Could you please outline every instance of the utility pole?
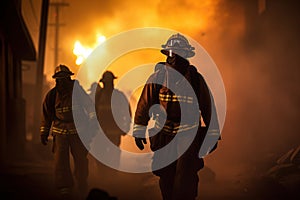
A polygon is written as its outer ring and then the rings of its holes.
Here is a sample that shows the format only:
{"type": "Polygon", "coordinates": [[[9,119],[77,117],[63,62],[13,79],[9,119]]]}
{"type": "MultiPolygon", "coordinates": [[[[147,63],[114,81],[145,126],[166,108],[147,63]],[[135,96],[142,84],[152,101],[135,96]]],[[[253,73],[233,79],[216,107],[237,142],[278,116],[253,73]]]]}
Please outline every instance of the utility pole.
{"type": "Polygon", "coordinates": [[[266,0],[258,0],[258,12],[260,15],[264,13],[266,9],[266,0]]]}
{"type": "MultiPolygon", "coordinates": [[[[44,66],[45,51],[46,45],[47,26],[48,16],[49,0],[43,0],[42,2],[41,15],[40,30],[39,37],[38,56],[37,61],[36,82],[35,101],[35,105],[41,105],[42,99],[41,95],[43,90],[44,66]]],[[[35,129],[39,130],[41,111],[40,106],[36,106],[34,110],[34,118],[36,122],[35,129]]],[[[36,143],[39,139],[38,134],[33,134],[32,139],[36,143]]]]}
{"type": "Polygon", "coordinates": [[[58,61],[59,43],[59,30],[60,26],[62,26],[65,24],[60,24],[59,13],[61,7],[64,6],[69,6],[69,4],[64,2],[52,2],[54,3],[50,3],[50,7],[51,6],[55,7],[55,22],[54,24],[50,24],[48,25],[55,26],[55,30],[54,47],[54,66],[58,65],[58,61]]]}

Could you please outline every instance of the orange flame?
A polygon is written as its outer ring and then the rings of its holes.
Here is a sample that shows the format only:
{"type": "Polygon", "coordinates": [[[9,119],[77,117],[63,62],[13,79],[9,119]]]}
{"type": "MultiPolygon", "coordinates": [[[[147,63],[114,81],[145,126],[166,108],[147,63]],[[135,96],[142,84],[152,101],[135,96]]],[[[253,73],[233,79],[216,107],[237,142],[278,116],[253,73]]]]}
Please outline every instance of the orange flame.
{"type": "Polygon", "coordinates": [[[98,34],[97,37],[97,39],[95,43],[92,47],[82,45],[82,44],[79,40],[75,41],[73,50],[73,54],[77,56],[76,63],[77,65],[81,65],[85,60],[99,44],[103,43],[106,39],[106,37],[102,35],[98,34]]]}

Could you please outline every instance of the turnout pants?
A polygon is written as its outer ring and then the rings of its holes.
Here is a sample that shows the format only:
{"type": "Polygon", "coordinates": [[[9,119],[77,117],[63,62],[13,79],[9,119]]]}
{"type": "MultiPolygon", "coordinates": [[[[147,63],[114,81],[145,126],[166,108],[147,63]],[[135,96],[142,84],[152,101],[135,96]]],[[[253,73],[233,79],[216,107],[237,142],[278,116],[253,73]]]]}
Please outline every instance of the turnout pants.
{"type": "MultiPolygon", "coordinates": [[[[167,166],[161,169],[154,170],[153,173],[160,177],[159,184],[162,196],[164,200],[193,200],[197,197],[198,193],[198,184],[199,180],[198,175],[198,171],[204,167],[204,163],[203,159],[198,157],[199,150],[201,145],[200,133],[198,133],[195,138],[191,144],[183,154],[176,160],[167,166]]],[[[159,132],[154,138],[150,139],[152,150],[163,147],[168,144],[171,145],[170,149],[167,154],[163,155],[158,155],[158,153],[154,152],[153,162],[153,166],[157,166],[157,163],[162,161],[162,159],[167,159],[168,156],[173,155],[181,151],[182,145],[186,144],[186,140],[188,141],[190,138],[185,137],[184,134],[189,134],[189,132],[184,133],[183,132],[181,136],[174,138],[174,135],[168,135],[163,132],[159,132]],[[173,140],[175,140],[173,144],[169,144],[173,140]]]]}
{"type": "Polygon", "coordinates": [[[78,190],[86,193],[87,188],[88,166],[88,161],[87,156],[88,152],[82,143],[78,135],[76,134],[65,134],[63,135],[55,135],[54,140],[53,146],[54,158],[54,172],[55,184],[58,189],[68,188],[71,189],[74,185],[73,177],[70,165],[70,151],[72,155],[74,162],[74,174],[76,181],[78,190]]]}

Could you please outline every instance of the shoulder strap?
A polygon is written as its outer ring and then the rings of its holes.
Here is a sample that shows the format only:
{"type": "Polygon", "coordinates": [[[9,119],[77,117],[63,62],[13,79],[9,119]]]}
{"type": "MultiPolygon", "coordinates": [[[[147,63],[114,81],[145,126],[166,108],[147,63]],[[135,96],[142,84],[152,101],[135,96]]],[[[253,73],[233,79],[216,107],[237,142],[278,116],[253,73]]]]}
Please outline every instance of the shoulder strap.
{"type": "Polygon", "coordinates": [[[166,74],[165,68],[165,64],[167,63],[163,62],[160,62],[156,64],[155,69],[155,73],[157,74],[156,77],[156,84],[157,82],[160,86],[160,88],[162,84],[163,85],[165,78],[165,72],[166,74]]]}
{"type": "Polygon", "coordinates": [[[50,92],[48,97],[49,99],[48,103],[49,103],[48,109],[49,107],[52,111],[50,112],[53,112],[53,121],[56,117],[55,103],[56,101],[57,89],[55,86],[50,92]]]}
{"type": "Polygon", "coordinates": [[[190,73],[191,77],[191,84],[193,88],[198,99],[199,101],[200,90],[199,85],[200,79],[199,75],[200,75],[195,66],[191,65],[190,64],[188,69],[190,73]]]}
{"type": "Polygon", "coordinates": [[[57,93],[57,89],[58,88],[54,87],[50,94],[50,98],[49,96],[50,99],[50,103],[53,108],[55,105],[56,97],[57,93]]]}

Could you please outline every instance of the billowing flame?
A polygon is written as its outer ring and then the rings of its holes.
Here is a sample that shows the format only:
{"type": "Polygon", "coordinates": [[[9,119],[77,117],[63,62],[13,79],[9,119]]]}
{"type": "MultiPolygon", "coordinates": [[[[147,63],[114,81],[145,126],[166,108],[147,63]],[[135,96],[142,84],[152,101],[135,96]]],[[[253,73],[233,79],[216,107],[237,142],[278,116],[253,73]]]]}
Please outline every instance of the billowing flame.
{"type": "MultiPolygon", "coordinates": [[[[192,37],[201,37],[208,34],[213,35],[219,27],[217,19],[219,19],[221,15],[217,11],[221,0],[204,0],[200,1],[190,0],[180,0],[166,1],[156,0],[146,1],[146,4],[136,4],[133,0],[129,0],[129,3],[112,4],[108,1],[95,3],[96,4],[91,6],[96,8],[99,5],[106,9],[100,15],[97,9],[96,11],[95,16],[99,16],[87,23],[88,28],[92,30],[94,29],[99,30],[94,24],[101,24],[100,33],[104,30],[106,35],[113,35],[117,33],[129,30],[135,27],[159,27],[176,30],[192,37]],[[105,13],[109,10],[114,13],[112,17],[110,13],[105,13]]],[[[98,34],[94,46],[83,45],[85,41],[76,41],[74,45],[74,50],[73,52],[77,57],[76,65],[80,65],[94,48],[98,44],[105,41],[105,36],[98,34]]],[[[85,5],[81,5],[86,9],[88,9],[85,5]]],[[[77,21],[69,23],[78,23],[77,21]]]]}
{"type": "Polygon", "coordinates": [[[103,43],[106,39],[106,37],[98,34],[97,37],[97,39],[95,43],[92,47],[82,45],[82,44],[79,40],[75,41],[73,50],[73,54],[77,56],[76,63],[78,65],[82,64],[84,61],[92,52],[99,44],[103,43]]]}

